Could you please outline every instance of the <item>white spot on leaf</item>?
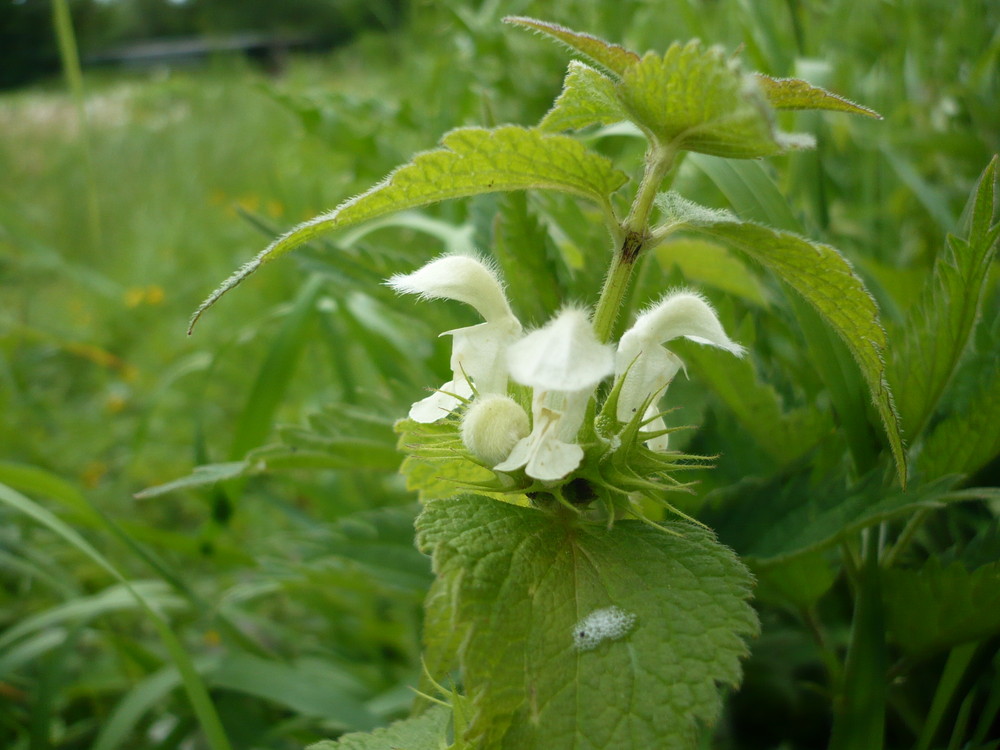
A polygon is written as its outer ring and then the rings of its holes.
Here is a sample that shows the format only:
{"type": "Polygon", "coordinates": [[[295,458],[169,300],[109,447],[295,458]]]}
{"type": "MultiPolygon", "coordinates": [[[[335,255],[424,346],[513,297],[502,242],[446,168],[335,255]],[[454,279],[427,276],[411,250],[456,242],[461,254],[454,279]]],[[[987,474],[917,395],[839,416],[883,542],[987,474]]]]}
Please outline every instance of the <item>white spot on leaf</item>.
{"type": "Polygon", "coordinates": [[[626,611],[617,606],[613,606],[593,611],[580,620],[573,628],[572,635],[575,649],[579,651],[591,651],[605,640],[619,640],[631,631],[637,619],[635,614],[626,611]]]}

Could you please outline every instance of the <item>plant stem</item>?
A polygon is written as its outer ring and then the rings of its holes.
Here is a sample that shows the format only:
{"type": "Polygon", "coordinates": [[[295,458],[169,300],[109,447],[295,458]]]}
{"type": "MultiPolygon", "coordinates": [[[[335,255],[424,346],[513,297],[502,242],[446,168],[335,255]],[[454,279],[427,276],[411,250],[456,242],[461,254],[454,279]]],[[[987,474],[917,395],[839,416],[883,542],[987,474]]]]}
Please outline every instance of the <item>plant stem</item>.
{"type": "Polygon", "coordinates": [[[96,173],[91,147],[85,107],[81,67],[69,6],[67,0],[52,0],[53,19],[63,71],[74,102],[78,122],[87,183],[88,227],[91,241],[96,249],[101,243],[101,230],[96,173]]]}
{"type": "Polygon", "coordinates": [[[885,629],[882,603],[879,562],[880,542],[876,529],[868,529],[863,535],[864,556],[856,593],[850,640],[842,681],[837,687],[834,709],[834,719],[828,750],[854,750],[859,747],[868,750],[881,750],[884,746],[886,697],[887,699],[885,629]]]}
{"type": "Polygon", "coordinates": [[[626,293],[631,275],[649,237],[649,220],[655,197],[664,179],[673,167],[675,154],[674,149],[653,145],[647,153],[645,171],[628,215],[622,224],[621,231],[622,240],[616,249],[603,286],[594,316],[593,325],[598,340],[605,343],[611,339],[615,321],[626,293]]]}

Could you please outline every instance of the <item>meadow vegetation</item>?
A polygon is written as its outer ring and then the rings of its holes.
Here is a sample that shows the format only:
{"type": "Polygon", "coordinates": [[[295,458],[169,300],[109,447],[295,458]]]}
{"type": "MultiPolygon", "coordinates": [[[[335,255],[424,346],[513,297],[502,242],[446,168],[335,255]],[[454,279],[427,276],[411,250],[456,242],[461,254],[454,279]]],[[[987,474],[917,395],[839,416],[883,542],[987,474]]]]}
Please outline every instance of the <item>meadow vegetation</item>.
{"type": "MultiPolygon", "coordinates": [[[[761,635],[751,643],[744,680],[702,748],[821,748],[850,748],[877,735],[885,748],[1000,748],[1000,505],[1000,287],[993,239],[978,269],[963,269],[945,236],[969,237],[977,185],[1000,146],[1000,6],[988,1],[902,3],[571,0],[554,12],[542,2],[412,2],[401,29],[367,34],[328,55],[294,58],[278,78],[231,59],[203,69],[87,73],[84,128],[60,80],[0,95],[0,747],[22,750],[50,748],[295,748],[406,717],[421,679],[421,622],[432,566],[413,544],[417,497],[401,474],[394,422],[448,371],[449,342],[437,333],[479,321],[464,305],[412,303],[382,283],[443,253],[535,242],[558,281],[558,296],[513,299],[525,324],[541,325],[562,300],[594,300],[605,270],[606,229],[571,198],[518,194],[449,201],[315,240],[242,284],[185,336],[189,315],[215,286],[281,232],[363,191],[454,127],[538,123],[560,91],[568,53],[499,22],[508,12],[538,16],[644,51],[695,38],[738,52],[748,69],[809,80],[880,112],[882,121],[833,114],[781,112],[782,127],[816,134],[816,150],[739,163],[695,154],[680,167],[673,186],[695,201],[835,245],[876,297],[889,340],[889,370],[911,463],[910,495],[902,494],[878,418],[836,337],[805,339],[801,311],[772,276],[704,239],[684,239],[658,248],[640,272],[632,297],[636,308],[685,283],[706,291],[732,334],[753,353],[739,369],[695,346],[677,347],[691,373],[670,386],[671,426],[699,425],[677,435],[676,448],[719,458],[675,504],[714,528],[756,573],[761,635]],[[870,587],[872,549],[882,593],[870,587]]],[[[642,143],[626,132],[586,133],[587,145],[634,169],[642,161],[642,143]]]]}

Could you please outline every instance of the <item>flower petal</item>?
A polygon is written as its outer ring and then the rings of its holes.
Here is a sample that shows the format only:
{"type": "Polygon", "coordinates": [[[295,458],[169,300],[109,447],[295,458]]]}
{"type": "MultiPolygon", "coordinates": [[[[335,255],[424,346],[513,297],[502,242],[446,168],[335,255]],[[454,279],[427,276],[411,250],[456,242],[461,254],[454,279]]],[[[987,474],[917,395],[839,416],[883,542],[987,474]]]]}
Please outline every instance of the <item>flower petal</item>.
{"type": "Polygon", "coordinates": [[[584,455],[583,449],[574,442],[585,417],[587,404],[591,395],[591,388],[573,392],[545,391],[536,389],[533,396],[532,411],[533,426],[531,433],[516,444],[506,460],[493,468],[499,471],[513,471],[524,466],[527,476],[544,481],[553,481],[564,478],[578,467],[584,455]]]}
{"type": "Polygon", "coordinates": [[[486,321],[491,321],[514,318],[500,281],[495,272],[480,260],[463,255],[451,255],[438,258],[409,274],[395,274],[386,283],[397,292],[418,294],[423,298],[446,298],[462,302],[475,308],[486,321]]]}
{"type": "Polygon", "coordinates": [[[511,377],[518,383],[549,391],[576,391],[592,389],[614,369],[614,358],[610,348],[598,342],[586,313],[581,310],[567,309],[543,327],[527,335],[508,349],[507,360],[511,377]]]}
{"type": "MultiPolygon", "coordinates": [[[[615,373],[618,378],[624,378],[619,394],[617,418],[626,423],[650,399],[644,418],[650,418],[657,413],[655,403],[682,366],[681,359],[661,346],[666,342],[681,337],[724,349],[739,357],[743,356],[745,349],[727,336],[714,310],[704,298],[694,292],[680,291],[666,296],[656,305],[639,316],[633,326],[621,337],[615,359],[615,373]]],[[[667,435],[648,441],[647,445],[653,450],[666,450],[667,435]]],[[[658,419],[650,425],[649,430],[663,429],[663,419],[658,419]]]]}
{"type": "Polygon", "coordinates": [[[687,337],[699,343],[712,345],[726,350],[737,356],[742,356],[745,350],[726,335],[713,308],[702,296],[690,291],[680,291],[666,296],[656,305],[639,316],[630,330],[623,335],[619,348],[633,346],[633,339],[642,342],[643,347],[662,344],[679,337],[687,337]]]}
{"type": "Polygon", "coordinates": [[[453,345],[450,366],[456,380],[471,380],[480,394],[506,392],[507,374],[506,352],[509,346],[517,340],[522,328],[515,318],[498,320],[447,332],[443,335],[453,335],[453,345]]]}

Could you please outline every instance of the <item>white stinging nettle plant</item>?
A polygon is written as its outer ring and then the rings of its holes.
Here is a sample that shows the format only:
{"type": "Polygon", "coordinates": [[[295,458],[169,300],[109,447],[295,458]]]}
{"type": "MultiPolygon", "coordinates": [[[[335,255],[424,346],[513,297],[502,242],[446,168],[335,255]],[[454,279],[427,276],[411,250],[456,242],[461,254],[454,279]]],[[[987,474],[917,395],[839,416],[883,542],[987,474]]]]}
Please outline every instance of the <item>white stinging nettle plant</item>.
{"type": "MultiPolygon", "coordinates": [[[[898,419],[885,376],[886,339],[874,301],[845,258],[832,247],[695,204],[668,190],[677,167],[687,151],[734,159],[761,158],[811,146],[811,137],[778,130],[776,109],[818,109],[879,117],[870,110],[798,79],[776,79],[742,70],[738,60],[695,41],[644,55],[547,22],[517,17],[505,21],[556,38],[586,61],[571,61],[561,94],[537,127],[460,128],[444,135],[440,148],[419,154],[367,192],[285,233],[230,278],[197,311],[191,322],[257,268],[320,235],[399,211],[479,194],[519,190],[561,191],[587,203],[611,238],[604,286],[591,308],[568,302],[545,324],[526,331],[508,300],[501,274],[491,262],[467,255],[445,255],[386,281],[397,293],[458,301],[474,308],[484,322],[443,333],[451,338],[450,379],[416,402],[398,427],[409,464],[438,461],[445,481],[453,471],[453,491],[427,501],[417,523],[417,544],[433,558],[436,580],[427,599],[426,649],[427,691],[448,683],[457,668],[461,690],[442,690],[446,703],[392,727],[393,742],[414,750],[451,746],[459,748],[692,748],[721,713],[722,687],[740,684],[740,660],[760,625],[748,602],[753,578],[731,550],[668,501],[669,493],[687,487],[675,474],[705,464],[705,458],[671,450],[663,408],[671,406],[667,390],[684,365],[669,343],[684,338],[741,358],[747,351],[729,336],[704,294],[689,288],[669,290],[636,317],[627,309],[633,271],[655,248],[681,232],[726,246],[770,271],[801,297],[849,349],[881,422],[901,483],[907,473],[898,419]],[[631,181],[611,160],[566,132],[621,123],[628,122],[648,141],[642,173],[624,213],[618,195],[631,181]]],[[[351,747],[382,747],[377,733],[353,738],[351,747]]]]}

